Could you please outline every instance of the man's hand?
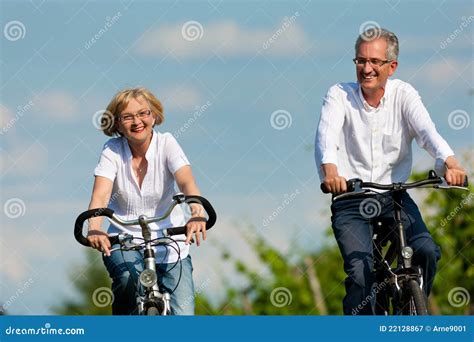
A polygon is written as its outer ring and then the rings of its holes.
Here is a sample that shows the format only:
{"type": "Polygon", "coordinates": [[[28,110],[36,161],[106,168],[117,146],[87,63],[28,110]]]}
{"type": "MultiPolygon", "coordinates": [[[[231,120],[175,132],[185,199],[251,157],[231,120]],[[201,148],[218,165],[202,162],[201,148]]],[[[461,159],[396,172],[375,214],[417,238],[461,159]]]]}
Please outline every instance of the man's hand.
{"type": "Polygon", "coordinates": [[[449,185],[458,186],[463,186],[466,175],[466,171],[461,166],[454,156],[451,156],[446,159],[445,163],[446,167],[447,168],[444,176],[446,180],[449,185]]]}
{"type": "Polygon", "coordinates": [[[335,164],[322,164],[323,171],[325,176],[323,183],[330,192],[334,194],[346,192],[347,190],[347,184],[346,179],[338,174],[337,167],[335,164]]]}

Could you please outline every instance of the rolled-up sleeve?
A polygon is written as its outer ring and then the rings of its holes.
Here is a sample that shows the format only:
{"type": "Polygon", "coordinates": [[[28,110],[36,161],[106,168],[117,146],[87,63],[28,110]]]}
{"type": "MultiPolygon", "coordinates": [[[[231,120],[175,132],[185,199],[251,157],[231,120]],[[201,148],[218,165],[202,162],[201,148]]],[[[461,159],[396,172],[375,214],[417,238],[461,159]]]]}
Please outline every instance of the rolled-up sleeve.
{"type": "Polygon", "coordinates": [[[166,162],[169,170],[173,175],[177,171],[182,167],[186,165],[190,165],[190,163],[179,144],[176,140],[169,132],[166,136],[166,143],[165,148],[166,162]]]}
{"type": "Polygon", "coordinates": [[[316,135],[315,144],[315,157],[316,163],[321,180],[325,176],[322,175],[321,166],[323,164],[331,163],[337,166],[338,162],[337,150],[340,136],[344,122],[344,109],[338,98],[338,89],[336,84],[335,86],[331,87],[324,98],[321,113],[316,135]]]}
{"type": "Polygon", "coordinates": [[[416,141],[419,146],[427,151],[432,157],[436,159],[438,164],[441,160],[444,163],[448,157],[455,154],[448,144],[437,131],[435,126],[417,91],[409,85],[406,90],[403,112],[407,120],[414,135],[416,141]]]}

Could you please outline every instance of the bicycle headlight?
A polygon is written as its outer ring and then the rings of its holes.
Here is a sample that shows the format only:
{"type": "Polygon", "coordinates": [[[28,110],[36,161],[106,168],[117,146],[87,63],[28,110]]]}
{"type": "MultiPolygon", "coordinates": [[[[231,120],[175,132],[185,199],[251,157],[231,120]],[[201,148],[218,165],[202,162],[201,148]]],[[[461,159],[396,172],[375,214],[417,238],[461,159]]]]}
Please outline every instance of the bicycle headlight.
{"type": "Polygon", "coordinates": [[[149,269],[144,269],[146,270],[142,271],[139,277],[139,280],[141,284],[145,287],[151,287],[156,284],[157,280],[157,277],[156,272],[153,271],[149,269]]]}
{"type": "Polygon", "coordinates": [[[410,259],[413,255],[413,249],[411,247],[407,246],[403,248],[401,252],[403,258],[406,259],[410,259]]]}

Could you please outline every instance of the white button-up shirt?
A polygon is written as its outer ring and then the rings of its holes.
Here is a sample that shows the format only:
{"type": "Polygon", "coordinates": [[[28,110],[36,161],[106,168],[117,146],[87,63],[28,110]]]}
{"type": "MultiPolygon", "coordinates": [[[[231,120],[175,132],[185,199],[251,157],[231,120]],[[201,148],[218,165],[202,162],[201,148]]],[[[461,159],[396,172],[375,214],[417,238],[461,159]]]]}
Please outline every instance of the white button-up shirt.
{"type": "Polygon", "coordinates": [[[337,165],[339,175],[347,179],[358,178],[367,181],[380,183],[405,182],[410,175],[412,166],[412,152],[411,145],[413,139],[436,160],[435,168],[439,173],[443,174],[444,161],[454,153],[447,143],[438,133],[417,91],[409,84],[398,79],[388,80],[386,84],[384,96],[377,108],[372,107],[365,101],[359,83],[340,83],[331,87],[324,99],[319,123],[316,136],[315,157],[321,183],[325,178],[320,164],[331,163],[337,165]]]}
{"type": "MultiPolygon", "coordinates": [[[[189,165],[189,161],[173,136],[169,133],[160,133],[153,131],[153,136],[145,157],[148,162],[147,171],[140,190],[138,182],[132,169],[132,154],[126,138],[122,137],[114,138],[107,141],[104,146],[99,163],[94,172],[95,176],[105,177],[113,181],[113,189],[109,205],[120,218],[127,220],[137,219],[139,215],[156,216],[162,216],[169,207],[173,195],[177,192],[175,185],[174,173],[185,165],[189,165]]],[[[161,231],[157,231],[158,228],[167,228],[175,226],[181,226],[185,224],[183,211],[180,206],[176,206],[169,218],[161,222],[149,224],[152,231],[152,239],[163,235],[161,231]]],[[[157,263],[169,263],[178,261],[178,254],[176,250],[170,247],[160,247],[155,248],[156,258],[157,263]]],[[[112,235],[124,231],[138,237],[142,237],[140,226],[119,227],[111,223],[107,232],[112,235]]],[[[178,242],[178,247],[173,242],[172,247],[179,248],[181,258],[185,258],[189,252],[189,247],[182,242],[178,242]]],[[[175,239],[184,239],[186,235],[176,235],[175,239]]]]}

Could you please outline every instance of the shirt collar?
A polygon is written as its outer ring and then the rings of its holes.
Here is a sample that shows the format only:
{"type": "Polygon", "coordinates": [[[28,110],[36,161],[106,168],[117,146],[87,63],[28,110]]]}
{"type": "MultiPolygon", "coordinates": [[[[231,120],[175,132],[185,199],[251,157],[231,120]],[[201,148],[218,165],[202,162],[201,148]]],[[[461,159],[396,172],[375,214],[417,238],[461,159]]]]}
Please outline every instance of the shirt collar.
{"type": "MultiPolygon", "coordinates": [[[[384,94],[380,101],[380,105],[376,108],[385,108],[385,105],[387,101],[388,93],[389,95],[391,85],[390,84],[390,79],[388,79],[386,84],[385,87],[384,94]]],[[[370,111],[375,109],[377,109],[368,104],[363,95],[360,83],[358,83],[358,94],[361,101],[366,111],[370,111]]]]}
{"type": "MultiPolygon", "coordinates": [[[[145,155],[146,160],[149,161],[154,157],[155,153],[155,148],[157,140],[157,136],[158,134],[152,128],[152,137],[151,142],[145,155]]],[[[126,156],[128,160],[132,159],[133,156],[130,147],[126,138],[122,136],[124,148],[125,150],[126,156]]]]}

